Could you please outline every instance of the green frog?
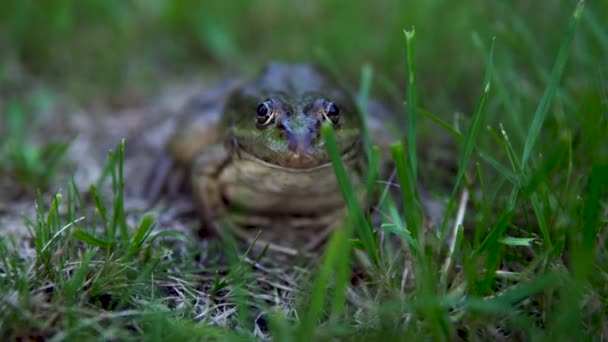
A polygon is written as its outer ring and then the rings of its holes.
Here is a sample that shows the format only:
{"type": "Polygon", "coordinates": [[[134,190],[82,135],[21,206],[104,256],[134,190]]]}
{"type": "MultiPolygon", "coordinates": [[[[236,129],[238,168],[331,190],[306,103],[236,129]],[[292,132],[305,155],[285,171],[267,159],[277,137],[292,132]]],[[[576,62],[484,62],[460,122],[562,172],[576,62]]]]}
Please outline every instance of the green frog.
{"type": "MultiPolygon", "coordinates": [[[[302,64],[270,63],[253,81],[235,84],[214,110],[206,110],[212,106],[199,101],[192,105],[167,145],[167,151],[174,164],[188,168],[190,190],[205,228],[221,232],[222,223],[227,223],[238,236],[290,254],[315,248],[345,218],[345,204],[320,129],[325,124],[333,126],[342,160],[356,192],[363,200],[366,162],[362,138],[362,123],[353,97],[333,79],[312,65],[302,64]],[[264,232],[274,232],[271,238],[260,239],[255,233],[260,230],[264,232]],[[298,237],[303,234],[314,237],[305,242],[298,237]]],[[[384,145],[390,140],[379,117],[370,112],[366,120],[374,143],[384,145]]]]}

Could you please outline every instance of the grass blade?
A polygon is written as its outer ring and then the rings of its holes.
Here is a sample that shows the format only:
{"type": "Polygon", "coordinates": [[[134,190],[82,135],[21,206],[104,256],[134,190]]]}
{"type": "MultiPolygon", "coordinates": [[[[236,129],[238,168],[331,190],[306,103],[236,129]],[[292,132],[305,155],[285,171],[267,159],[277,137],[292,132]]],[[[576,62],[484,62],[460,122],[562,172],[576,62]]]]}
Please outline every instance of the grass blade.
{"type": "Polygon", "coordinates": [[[76,230],[72,233],[72,237],[85,243],[91,246],[94,246],[109,250],[114,247],[114,243],[96,237],[89,233],[82,230],[76,230]]]}
{"type": "Polygon", "coordinates": [[[415,52],[414,48],[415,28],[410,31],[404,30],[405,37],[406,41],[407,53],[408,84],[407,97],[407,121],[408,125],[407,136],[407,144],[409,157],[410,161],[409,165],[412,169],[412,173],[413,179],[418,179],[417,175],[418,171],[417,150],[417,145],[416,141],[417,135],[417,124],[418,118],[417,107],[417,91],[415,65],[415,52]]]}
{"type": "Polygon", "coordinates": [[[608,189],[608,164],[602,165],[595,165],[591,171],[587,187],[587,193],[584,206],[583,217],[584,218],[582,235],[574,229],[571,233],[571,238],[576,239],[573,248],[574,252],[573,259],[573,265],[577,280],[581,280],[586,278],[593,267],[594,261],[594,252],[596,248],[596,241],[598,238],[598,230],[600,226],[600,221],[599,219],[602,208],[602,201],[605,200],[608,189]]]}
{"type": "Polygon", "coordinates": [[[455,138],[459,141],[463,141],[464,139],[463,135],[450,124],[440,118],[436,115],[422,108],[418,108],[417,113],[421,114],[430,120],[446,130],[448,132],[455,138]]]}
{"type": "Polygon", "coordinates": [[[478,138],[484,119],[485,107],[489,94],[492,79],[493,65],[494,40],[493,38],[490,51],[490,55],[486,68],[483,91],[480,97],[474,114],[463,142],[463,151],[460,158],[458,170],[455,183],[450,198],[442,226],[442,231],[445,235],[448,221],[448,218],[452,211],[455,202],[455,198],[467,168],[470,159],[478,138]]]}
{"type": "Polygon", "coordinates": [[[528,132],[525,144],[521,163],[524,170],[530,157],[550,108],[568,59],[570,47],[584,8],[584,1],[580,1],[577,5],[571,19],[567,33],[563,40],[551,73],[549,82],[541,100],[535,112],[533,120],[528,132]]]}
{"type": "Polygon", "coordinates": [[[419,240],[419,234],[422,230],[422,210],[418,196],[416,182],[417,182],[413,175],[413,170],[408,164],[403,147],[399,142],[391,146],[391,150],[396,169],[397,169],[397,177],[401,186],[401,192],[403,204],[403,210],[407,228],[411,233],[415,240],[419,240]]]}
{"type": "Polygon", "coordinates": [[[336,137],[330,124],[324,124],[321,129],[322,135],[327,143],[327,150],[331,160],[339,186],[347,206],[349,215],[352,216],[356,231],[372,261],[375,265],[379,265],[379,255],[372,229],[362,209],[359,197],[357,193],[361,189],[355,189],[349,178],[339,152],[336,137]]]}
{"type": "Polygon", "coordinates": [[[489,94],[492,77],[493,61],[494,39],[493,39],[490,53],[490,57],[486,66],[486,72],[483,91],[474,114],[466,136],[465,135],[463,151],[459,163],[459,167],[453,191],[454,195],[457,192],[465,172],[474,148],[475,148],[478,136],[484,120],[484,109],[489,94]]]}
{"type": "Polygon", "coordinates": [[[358,109],[358,114],[360,117],[364,150],[369,159],[370,152],[371,142],[369,134],[369,130],[367,126],[367,121],[366,119],[370,94],[370,90],[373,76],[373,70],[370,65],[365,64],[362,68],[361,75],[360,88],[358,93],[356,102],[358,109]]]}

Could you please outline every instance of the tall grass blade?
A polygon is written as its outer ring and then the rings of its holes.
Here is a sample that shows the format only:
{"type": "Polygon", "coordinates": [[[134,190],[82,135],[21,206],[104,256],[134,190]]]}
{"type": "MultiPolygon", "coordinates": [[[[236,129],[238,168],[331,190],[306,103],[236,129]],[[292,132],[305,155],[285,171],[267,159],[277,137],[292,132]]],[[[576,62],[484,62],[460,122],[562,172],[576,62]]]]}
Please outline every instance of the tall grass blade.
{"type": "Polygon", "coordinates": [[[493,70],[493,62],[494,40],[493,38],[488,63],[486,66],[486,73],[484,79],[484,86],[482,94],[478,102],[475,112],[464,140],[464,145],[462,154],[459,163],[459,167],[453,192],[454,194],[459,187],[465,172],[472,153],[476,145],[478,136],[484,120],[485,114],[485,105],[487,101],[490,90],[493,70]]]}
{"type": "Polygon", "coordinates": [[[379,256],[377,247],[371,225],[367,220],[360,201],[359,193],[362,189],[355,189],[347,173],[339,151],[336,138],[332,127],[328,124],[324,124],[321,129],[322,136],[327,144],[327,150],[330,157],[339,186],[347,206],[349,216],[352,216],[356,232],[367,252],[370,258],[375,265],[379,265],[379,256]]]}
{"type": "Polygon", "coordinates": [[[528,132],[524,147],[523,155],[521,163],[524,169],[524,171],[540,134],[544,122],[546,118],[557,89],[568,59],[570,47],[579,22],[582,16],[584,8],[584,1],[580,1],[577,5],[572,16],[567,33],[563,40],[553,67],[547,87],[539,104],[534,114],[533,120],[528,132]]]}
{"type": "Polygon", "coordinates": [[[595,258],[596,242],[598,238],[598,231],[601,225],[600,220],[600,216],[602,208],[602,201],[605,201],[608,190],[608,163],[601,165],[596,165],[592,168],[587,186],[587,193],[583,213],[583,229],[582,234],[574,229],[570,232],[571,237],[574,241],[573,246],[573,266],[575,271],[576,279],[580,281],[586,278],[592,270],[595,258]]]}
{"type": "Polygon", "coordinates": [[[365,150],[366,155],[370,158],[370,153],[371,142],[369,134],[369,130],[367,126],[367,121],[366,116],[370,114],[368,112],[368,108],[370,93],[371,86],[373,75],[373,70],[371,66],[366,64],[362,67],[361,76],[360,87],[357,96],[357,100],[358,114],[360,117],[363,141],[363,145],[365,150]]]}
{"type": "Polygon", "coordinates": [[[407,96],[407,122],[408,126],[407,135],[407,144],[409,159],[410,160],[409,165],[412,169],[412,173],[413,179],[418,179],[417,141],[417,129],[418,115],[416,74],[415,63],[415,27],[410,31],[404,30],[407,50],[407,66],[408,74],[407,79],[408,83],[407,96]]]}
{"type": "Polygon", "coordinates": [[[416,240],[420,238],[420,233],[422,230],[422,221],[423,217],[417,190],[417,182],[413,174],[413,170],[408,164],[403,147],[400,143],[396,143],[391,146],[392,155],[397,172],[397,177],[401,187],[401,193],[403,205],[403,214],[405,217],[407,228],[416,240]]]}
{"type": "Polygon", "coordinates": [[[485,114],[485,106],[489,95],[493,70],[493,64],[494,38],[493,38],[490,50],[490,56],[487,62],[484,80],[484,85],[482,93],[480,97],[474,114],[463,142],[463,150],[459,161],[459,165],[455,183],[450,198],[442,226],[442,233],[445,235],[449,215],[451,215],[455,201],[456,195],[465,173],[470,159],[474,149],[477,144],[477,139],[483,123],[485,114]]]}

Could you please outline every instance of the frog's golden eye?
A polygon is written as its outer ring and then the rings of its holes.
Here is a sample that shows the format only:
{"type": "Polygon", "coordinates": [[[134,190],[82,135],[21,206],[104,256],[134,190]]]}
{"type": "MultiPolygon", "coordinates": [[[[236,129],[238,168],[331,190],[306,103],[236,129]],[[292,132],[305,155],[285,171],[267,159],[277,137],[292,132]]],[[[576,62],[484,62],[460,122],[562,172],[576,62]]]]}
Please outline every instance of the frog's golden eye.
{"type": "Polygon", "coordinates": [[[326,101],[325,106],[325,111],[324,115],[328,121],[330,121],[335,124],[339,121],[339,117],[340,111],[339,107],[334,103],[330,101],[326,101]]]}
{"type": "Polygon", "coordinates": [[[272,121],[274,117],[274,112],[272,109],[272,103],[270,100],[266,100],[258,105],[256,110],[257,114],[257,123],[260,125],[266,125],[272,121]]]}

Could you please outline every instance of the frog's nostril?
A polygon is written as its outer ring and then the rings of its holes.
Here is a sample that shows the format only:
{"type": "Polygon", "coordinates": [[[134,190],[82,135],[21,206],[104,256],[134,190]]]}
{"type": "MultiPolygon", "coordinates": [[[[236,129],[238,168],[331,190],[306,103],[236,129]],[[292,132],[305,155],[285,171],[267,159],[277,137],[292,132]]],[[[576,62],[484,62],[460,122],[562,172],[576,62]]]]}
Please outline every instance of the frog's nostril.
{"type": "Polygon", "coordinates": [[[292,132],[288,133],[288,146],[289,150],[299,155],[311,155],[314,151],[313,146],[313,142],[316,138],[316,132],[313,130],[307,130],[303,132],[292,132]]]}
{"type": "Polygon", "coordinates": [[[280,130],[284,132],[288,132],[292,130],[291,129],[289,126],[289,124],[285,118],[282,118],[277,121],[276,127],[280,130]]]}

